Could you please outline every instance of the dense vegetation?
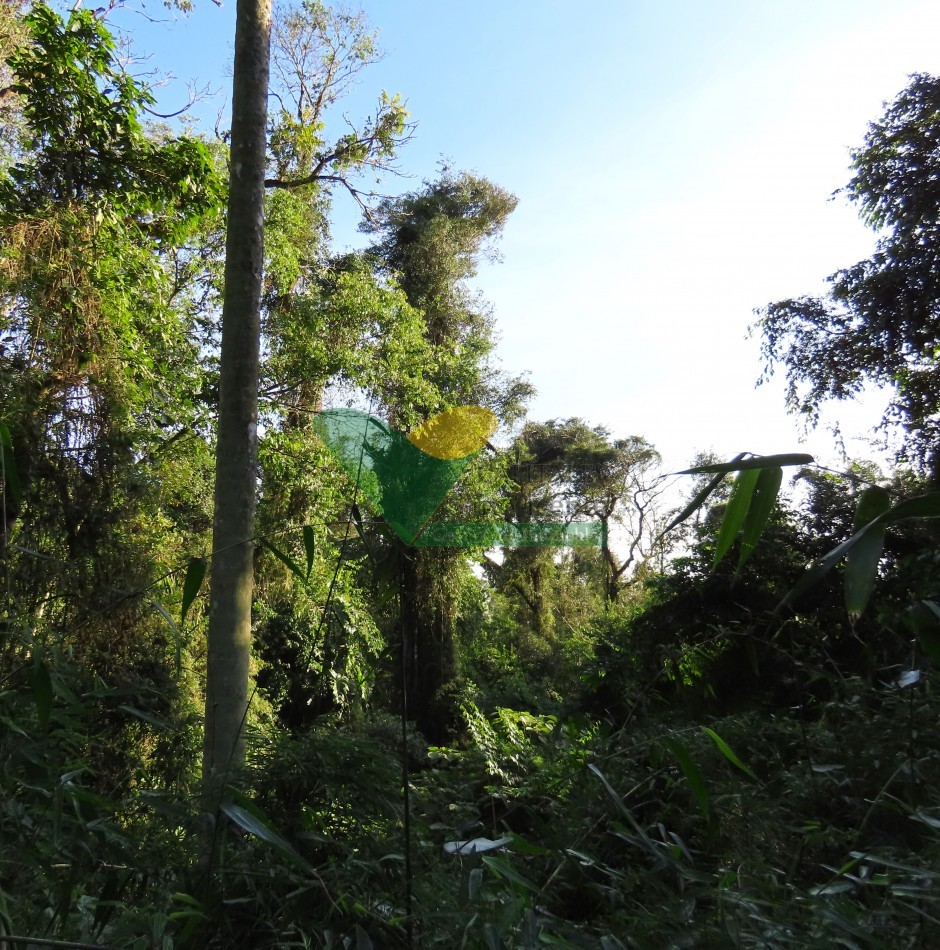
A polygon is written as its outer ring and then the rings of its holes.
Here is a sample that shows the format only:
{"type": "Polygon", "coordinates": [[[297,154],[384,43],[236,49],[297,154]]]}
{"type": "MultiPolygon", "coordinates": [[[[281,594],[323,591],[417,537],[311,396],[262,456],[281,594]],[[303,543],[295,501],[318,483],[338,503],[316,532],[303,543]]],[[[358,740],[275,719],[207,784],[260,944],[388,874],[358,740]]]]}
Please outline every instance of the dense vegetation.
{"type": "Polygon", "coordinates": [[[447,167],[416,191],[379,201],[360,188],[361,173],[388,168],[411,131],[401,99],[383,93],[374,113],[334,142],[323,131],[349,83],[379,55],[367,21],[311,1],[278,15],[273,36],[261,322],[260,401],[246,753],[220,789],[201,774],[205,697],[229,139],[183,135],[148,119],[153,93],[121,69],[107,26],[89,12],[1,6],[0,172],[0,944],[144,948],[339,947],[920,947],[940,945],[940,705],[931,680],[940,660],[939,454],[938,278],[940,78],[915,75],[856,152],[848,194],[881,237],[875,256],[832,276],[830,296],[779,301],[757,312],[768,369],[785,366],[793,409],[813,418],[824,398],[850,398],[868,380],[888,386],[894,398],[882,426],[898,452],[892,473],[861,463],[835,474],[799,456],[700,461],[685,478],[688,503],[672,511],[654,445],[577,419],[528,420],[529,385],[494,362],[494,316],[470,282],[515,206],[515,197],[483,177],[447,167]],[[374,512],[319,436],[322,411],[352,403],[405,432],[443,411],[472,404],[493,410],[503,427],[469,465],[434,517],[445,524],[600,522],[604,543],[595,547],[438,548],[405,544],[374,512]],[[332,201],[358,200],[370,246],[338,255],[329,238],[332,201]]]}

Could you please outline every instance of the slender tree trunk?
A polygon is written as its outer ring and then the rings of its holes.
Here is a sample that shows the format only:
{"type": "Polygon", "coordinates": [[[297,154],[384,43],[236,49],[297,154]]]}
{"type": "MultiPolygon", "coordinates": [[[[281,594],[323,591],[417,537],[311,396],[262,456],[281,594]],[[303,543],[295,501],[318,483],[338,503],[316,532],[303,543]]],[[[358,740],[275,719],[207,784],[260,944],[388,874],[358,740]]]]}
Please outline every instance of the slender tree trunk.
{"type": "Polygon", "coordinates": [[[230,168],[222,332],[210,612],[207,653],[207,673],[203,777],[207,790],[218,788],[227,773],[244,762],[244,727],[248,701],[253,575],[253,536],[255,507],[261,286],[263,267],[263,212],[271,8],[270,0],[237,0],[230,168]]]}

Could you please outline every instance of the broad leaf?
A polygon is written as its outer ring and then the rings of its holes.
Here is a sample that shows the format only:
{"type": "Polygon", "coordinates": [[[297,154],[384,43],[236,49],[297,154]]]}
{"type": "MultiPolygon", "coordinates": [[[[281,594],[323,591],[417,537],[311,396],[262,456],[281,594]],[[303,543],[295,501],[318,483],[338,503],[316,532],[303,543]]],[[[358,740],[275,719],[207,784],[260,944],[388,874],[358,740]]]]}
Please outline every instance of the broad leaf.
{"type": "Polygon", "coordinates": [[[932,601],[923,600],[911,605],[906,615],[907,624],[913,631],[922,650],[936,662],[940,664],[940,607],[932,601]]]}

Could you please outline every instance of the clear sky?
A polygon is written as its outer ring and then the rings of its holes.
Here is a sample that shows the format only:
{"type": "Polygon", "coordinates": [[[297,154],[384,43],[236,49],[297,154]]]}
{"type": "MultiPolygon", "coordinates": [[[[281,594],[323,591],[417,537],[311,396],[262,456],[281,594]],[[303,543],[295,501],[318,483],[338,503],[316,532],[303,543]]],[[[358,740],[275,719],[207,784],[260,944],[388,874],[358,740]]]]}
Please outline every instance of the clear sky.
{"type": "MultiPolygon", "coordinates": [[[[869,254],[874,242],[844,198],[829,196],[848,180],[849,151],[913,71],[940,72],[940,5],[934,0],[643,0],[597,0],[589,5],[540,0],[362,0],[387,56],[367,71],[345,111],[363,115],[382,89],[403,94],[419,127],[399,162],[411,178],[384,181],[388,194],[418,188],[443,156],[506,187],[520,198],[501,243],[503,263],[483,268],[478,284],[494,306],[501,337],[499,353],[506,370],[529,373],[539,393],[530,410],[534,419],[577,416],[621,435],[640,434],[658,446],[671,466],[682,466],[699,450],[770,453],[798,449],[798,429],[786,416],[781,385],[753,388],[761,369],[757,341],[745,339],[754,308],[776,299],[821,291],[824,276],[869,254]]],[[[208,128],[228,101],[235,7],[198,0],[196,13],[169,26],[149,24],[128,10],[109,20],[128,27],[138,52],[152,51],[151,65],[180,77],[160,92],[167,111],[185,101],[184,80],[195,77],[221,92],[198,111],[208,128]]],[[[881,414],[876,398],[863,407],[838,406],[829,418],[841,420],[847,436],[863,435],[881,414]]],[[[338,195],[335,233],[339,244],[357,243],[355,210],[338,195]]],[[[823,431],[807,445],[823,459],[835,460],[834,439],[823,431]]],[[[855,457],[873,456],[863,442],[846,440],[855,457]]]]}

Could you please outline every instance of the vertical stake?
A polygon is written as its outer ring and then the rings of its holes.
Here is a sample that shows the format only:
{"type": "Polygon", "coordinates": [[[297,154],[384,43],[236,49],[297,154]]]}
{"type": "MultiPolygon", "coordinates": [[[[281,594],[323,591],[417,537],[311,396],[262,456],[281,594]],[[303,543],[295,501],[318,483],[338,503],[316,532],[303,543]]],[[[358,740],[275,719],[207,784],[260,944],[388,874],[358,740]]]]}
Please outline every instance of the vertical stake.
{"type": "Polygon", "coordinates": [[[411,832],[410,782],[407,745],[407,717],[408,707],[407,678],[408,640],[406,628],[406,619],[403,563],[404,553],[404,546],[399,543],[398,569],[399,591],[399,620],[401,643],[401,708],[402,764],[404,819],[405,892],[406,927],[407,943],[409,948],[413,946],[411,832]]]}

